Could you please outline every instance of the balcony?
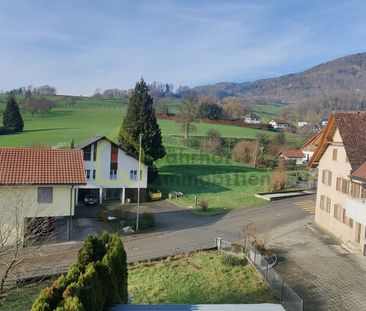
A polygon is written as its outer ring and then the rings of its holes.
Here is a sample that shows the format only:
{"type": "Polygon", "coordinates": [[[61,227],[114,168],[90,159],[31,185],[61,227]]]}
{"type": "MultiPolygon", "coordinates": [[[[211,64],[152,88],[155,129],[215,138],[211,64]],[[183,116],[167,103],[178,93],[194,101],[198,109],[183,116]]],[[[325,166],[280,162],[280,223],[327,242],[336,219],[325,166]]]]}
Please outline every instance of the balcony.
{"type": "Polygon", "coordinates": [[[347,198],[346,215],[348,217],[353,219],[353,220],[358,222],[363,225],[366,225],[366,199],[354,198],[347,198]]]}

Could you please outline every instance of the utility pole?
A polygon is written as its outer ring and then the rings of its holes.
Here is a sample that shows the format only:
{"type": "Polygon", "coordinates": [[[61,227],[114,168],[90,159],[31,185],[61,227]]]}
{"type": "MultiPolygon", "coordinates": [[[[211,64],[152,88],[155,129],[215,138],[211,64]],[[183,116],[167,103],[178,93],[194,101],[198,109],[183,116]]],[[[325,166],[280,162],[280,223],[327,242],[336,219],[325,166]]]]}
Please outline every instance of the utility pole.
{"type": "Polygon", "coordinates": [[[139,219],[140,201],[140,180],[142,176],[141,171],[141,150],[142,138],[142,134],[140,134],[139,137],[139,152],[138,167],[138,171],[137,175],[138,179],[138,184],[137,203],[137,208],[136,227],[136,231],[140,230],[139,229],[139,219]]]}

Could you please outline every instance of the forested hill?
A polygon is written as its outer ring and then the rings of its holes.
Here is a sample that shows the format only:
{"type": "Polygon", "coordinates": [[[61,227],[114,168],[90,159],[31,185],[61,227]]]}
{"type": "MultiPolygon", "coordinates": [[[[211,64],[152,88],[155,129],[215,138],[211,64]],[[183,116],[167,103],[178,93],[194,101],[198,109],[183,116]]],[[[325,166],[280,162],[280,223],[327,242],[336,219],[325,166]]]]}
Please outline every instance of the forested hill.
{"type": "Polygon", "coordinates": [[[295,102],[301,101],[307,99],[323,97],[348,96],[366,97],[366,52],[339,58],[329,62],[321,64],[302,72],[294,74],[290,74],[274,78],[259,80],[253,82],[237,83],[228,83],[224,82],[213,85],[199,86],[194,88],[197,95],[216,96],[222,98],[226,96],[241,96],[249,100],[295,102]]]}

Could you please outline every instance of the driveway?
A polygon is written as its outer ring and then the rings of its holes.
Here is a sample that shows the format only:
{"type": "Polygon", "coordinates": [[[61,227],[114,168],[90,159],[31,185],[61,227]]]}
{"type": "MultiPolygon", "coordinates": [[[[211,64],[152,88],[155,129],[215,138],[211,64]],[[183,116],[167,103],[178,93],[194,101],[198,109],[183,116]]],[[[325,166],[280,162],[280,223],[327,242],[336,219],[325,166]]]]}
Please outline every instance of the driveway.
{"type": "Polygon", "coordinates": [[[279,263],[275,268],[285,279],[304,301],[304,310],[326,310],[343,311],[366,310],[366,257],[361,255],[351,254],[341,248],[338,241],[319,228],[311,222],[309,225],[303,226],[294,231],[290,234],[276,238],[273,242],[280,259],[279,263]]]}

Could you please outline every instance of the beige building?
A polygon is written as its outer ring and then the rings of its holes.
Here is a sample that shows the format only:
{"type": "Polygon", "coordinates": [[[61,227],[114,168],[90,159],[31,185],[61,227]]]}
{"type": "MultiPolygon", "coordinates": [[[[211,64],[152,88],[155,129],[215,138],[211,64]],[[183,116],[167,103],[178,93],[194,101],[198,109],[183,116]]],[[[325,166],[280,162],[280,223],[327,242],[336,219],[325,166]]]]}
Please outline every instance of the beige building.
{"type": "Polygon", "coordinates": [[[2,241],[6,240],[6,244],[21,243],[18,241],[24,241],[26,237],[44,231],[45,234],[53,229],[57,229],[56,224],[58,219],[70,225],[71,218],[74,214],[75,186],[86,184],[82,152],[78,150],[66,150],[31,148],[0,148],[0,237],[2,241]]]}
{"type": "Polygon", "coordinates": [[[317,146],[309,162],[309,167],[313,168],[318,167],[319,176],[318,181],[315,221],[343,241],[343,246],[351,251],[361,251],[366,253],[365,245],[366,207],[366,139],[366,112],[334,112],[330,117],[328,122],[321,134],[317,136],[314,143],[317,146]]]}

